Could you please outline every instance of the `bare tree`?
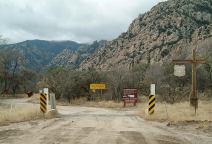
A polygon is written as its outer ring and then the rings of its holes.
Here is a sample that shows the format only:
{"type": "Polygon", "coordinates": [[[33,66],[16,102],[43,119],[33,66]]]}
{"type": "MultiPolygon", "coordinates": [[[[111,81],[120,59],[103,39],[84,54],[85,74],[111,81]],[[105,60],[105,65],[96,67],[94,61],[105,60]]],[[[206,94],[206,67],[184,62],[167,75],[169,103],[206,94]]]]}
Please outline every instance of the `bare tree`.
{"type": "Polygon", "coordinates": [[[2,93],[8,93],[11,87],[14,94],[16,90],[18,85],[17,76],[18,78],[18,73],[20,73],[20,70],[22,66],[23,62],[23,58],[19,51],[11,49],[5,49],[1,51],[0,56],[0,64],[2,68],[1,73],[3,81],[3,89],[2,93]]]}
{"type": "Polygon", "coordinates": [[[111,94],[111,99],[115,100],[120,101],[122,96],[122,92],[123,88],[126,88],[128,84],[126,78],[126,74],[128,73],[128,69],[121,68],[117,68],[119,69],[116,69],[112,71],[108,72],[107,77],[108,81],[108,85],[110,92],[111,90],[112,96],[111,94]]]}

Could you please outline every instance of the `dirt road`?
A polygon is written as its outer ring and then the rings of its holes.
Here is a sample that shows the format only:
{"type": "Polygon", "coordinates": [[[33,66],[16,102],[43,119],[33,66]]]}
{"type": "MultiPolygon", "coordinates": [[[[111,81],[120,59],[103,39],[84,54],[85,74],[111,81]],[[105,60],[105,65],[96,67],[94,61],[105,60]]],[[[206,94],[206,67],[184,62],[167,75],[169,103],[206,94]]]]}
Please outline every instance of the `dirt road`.
{"type": "Polygon", "coordinates": [[[44,120],[39,120],[27,122],[16,123],[5,126],[0,126],[0,143],[3,144],[187,144],[191,143],[196,144],[212,144],[212,135],[196,130],[197,131],[192,131],[184,129],[178,129],[175,127],[170,127],[166,126],[166,123],[149,122],[144,120],[138,116],[136,116],[133,110],[126,111],[122,111],[107,109],[98,108],[78,107],[67,107],[59,106],[58,111],[63,115],[59,118],[44,120]]]}

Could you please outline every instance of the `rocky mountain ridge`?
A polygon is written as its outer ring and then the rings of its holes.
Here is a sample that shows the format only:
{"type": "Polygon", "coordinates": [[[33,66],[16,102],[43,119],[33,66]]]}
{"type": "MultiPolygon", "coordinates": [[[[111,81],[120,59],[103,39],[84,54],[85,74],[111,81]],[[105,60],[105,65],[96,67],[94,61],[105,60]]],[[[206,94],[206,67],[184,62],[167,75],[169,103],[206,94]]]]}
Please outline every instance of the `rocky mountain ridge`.
{"type": "Polygon", "coordinates": [[[199,43],[204,40],[212,37],[212,0],[167,0],[169,1],[159,3],[149,11],[143,14],[140,14],[130,25],[127,31],[123,33],[112,41],[96,41],[91,44],[82,44],[71,41],[54,41],[34,40],[30,40],[15,44],[0,45],[0,51],[7,48],[19,50],[24,57],[28,68],[35,70],[42,70],[51,67],[62,67],[74,69],[84,70],[92,68],[99,70],[110,70],[114,68],[124,67],[130,69],[136,64],[149,63],[149,64],[169,62],[174,58],[183,56],[185,57],[189,55],[192,47],[196,46],[199,43]]]}
{"type": "Polygon", "coordinates": [[[175,57],[183,55],[188,55],[188,51],[190,51],[192,46],[205,39],[212,37],[212,0],[169,0],[165,2],[162,2],[155,6],[148,12],[144,14],[139,15],[130,25],[127,31],[123,33],[117,38],[113,40],[106,43],[104,48],[100,49],[90,56],[83,61],[80,66],[80,69],[85,69],[94,68],[100,70],[108,70],[119,67],[124,67],[131,68],[134,64],[145,63],[161,63],[165,62],[170,61],[175,57]]]}
{"type": "Polygon", "coordinates": [[[98,41],[100,42],[94,41],[93,43],[89,44],[82,44],[72,41],[56,41],[34,40],[28,40],[18,43],[12,44],[0,45],[0,51],[7,49],[13,50],[17,50],[23,57],[25,62],[25,66],[30,69],[38,71],[41,71],[50,67],[58,67],[73,68],[77,68],[81,62],[91,54],[95,52],[96,50],[97,49],[102,47],[106,41],[98,41]]]}

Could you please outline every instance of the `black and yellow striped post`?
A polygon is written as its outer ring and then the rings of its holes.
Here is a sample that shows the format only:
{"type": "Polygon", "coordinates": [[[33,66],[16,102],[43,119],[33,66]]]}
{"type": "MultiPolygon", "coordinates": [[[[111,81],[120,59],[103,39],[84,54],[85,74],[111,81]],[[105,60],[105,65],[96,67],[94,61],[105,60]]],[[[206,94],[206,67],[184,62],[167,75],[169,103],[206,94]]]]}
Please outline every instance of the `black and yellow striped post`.
{"type": "Polygon", "coordinates": [[[150,115],[154,113],[155,105],[155,95],[150,95],[149,98],[149,105],[148,112],[150,115]]]}
{"type": "Polygon", "coordinates": [[[47,109],[47,101],[46,103],[47,99],[46,94],[41,93],[40,96],[40,108],[41,112],[46,113],[47,109]]]}

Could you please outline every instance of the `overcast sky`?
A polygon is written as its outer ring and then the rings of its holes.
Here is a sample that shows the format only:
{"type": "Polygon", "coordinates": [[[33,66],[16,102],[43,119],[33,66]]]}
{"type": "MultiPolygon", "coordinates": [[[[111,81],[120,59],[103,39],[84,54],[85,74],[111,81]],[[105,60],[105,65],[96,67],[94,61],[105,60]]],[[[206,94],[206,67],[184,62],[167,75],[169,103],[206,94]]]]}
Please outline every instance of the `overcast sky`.
{"type": "Polygon", "coordinates": [[[103,39],[110,40],[117,37],[121,33],[126,31],[130,23],[141,13],[143,13],[151,9],[155,5],[159,2],[165,0],[0,0],[0,33],[4,38],[8,38],[10,43],[18,42],[26,40],[36,39],[53,40],[71,40],[79,42],[90,42],[95,40],[99,40],[103,39]]]}

